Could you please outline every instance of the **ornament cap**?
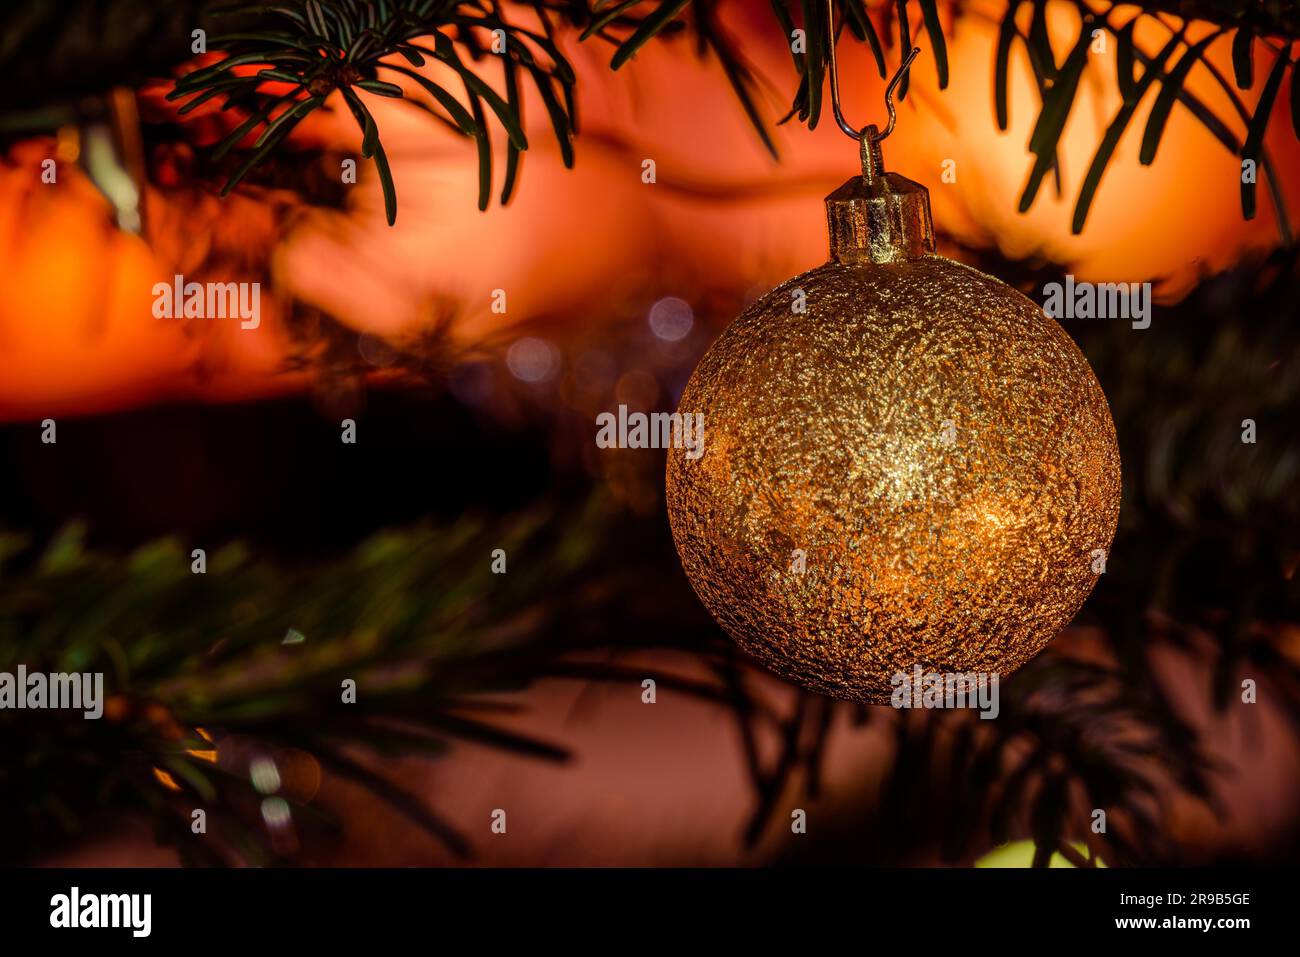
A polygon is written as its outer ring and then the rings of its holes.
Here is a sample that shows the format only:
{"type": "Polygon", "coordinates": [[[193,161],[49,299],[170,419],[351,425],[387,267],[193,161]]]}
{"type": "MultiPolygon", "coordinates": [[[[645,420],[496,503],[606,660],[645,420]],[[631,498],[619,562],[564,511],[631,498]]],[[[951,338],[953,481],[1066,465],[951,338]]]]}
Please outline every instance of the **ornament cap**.
{"type": "Polygon", "coordinates": [[[861,135],[862,175],[850,180],[825,198],[827,213],[831,260],[844,264],[887,263],[921,258],[935,253],[935,244],[928,190],[923,186],[896,173],[885,172],[877,128],[873,125],[865,128],[861,135]]]}

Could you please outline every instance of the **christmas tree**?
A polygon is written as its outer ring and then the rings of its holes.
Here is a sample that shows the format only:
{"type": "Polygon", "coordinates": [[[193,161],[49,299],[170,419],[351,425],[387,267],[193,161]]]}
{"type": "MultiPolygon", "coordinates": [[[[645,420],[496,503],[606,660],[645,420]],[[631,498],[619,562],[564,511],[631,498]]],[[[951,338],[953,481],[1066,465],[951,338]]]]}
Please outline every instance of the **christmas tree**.
{"type": "Polygon", "coordinates": [[[18,862],[182,860],[187,863],[971,863],[1007,841],[1032,841],[1035,865],[1273,863],[1295,858],[1297,781],[1284,760],[1300,737],[1300,458],[1295,213],[1300,197],[1300,3],[1064,0],[759,2],[645,0],[523,3],[335,0],[249,4],[22,0],[8,9],[0,37],[0,180],[9,246],[0,303],[0,673],[104,675],[101,719],[62,709],[0,709],[0,860],[18,862]],[[701,354],[742,309],[825,256],[821,202],[860,162],[836,110],[885,129],[885,85],[897,75],[888,166],[929,187],[938,251],[996,277],[1055,313],[1105,392],[1123,471],[1118,523],[1086,603],[1050,646],[1004,677],[996,720],[965,709],[901,709],[839,700],[775,678],[734,644],[689,588],[665,516],[661,445],[597,440],[602,416],[671,415],[701,354]],[[719,825],[713,843],[694,847],[688,826],[639,841],[637,815],[670,800],[719,825]],[[553,806],[554,829],[504,848],[481,807],[537,817],[553,806]],[[1123,286],[1131,314],[1104,316],[1123,286]],[[725,794],[725,815],[699,796],[725,794]],[[586,839],[562,838],[580,817],[586,839]]]}

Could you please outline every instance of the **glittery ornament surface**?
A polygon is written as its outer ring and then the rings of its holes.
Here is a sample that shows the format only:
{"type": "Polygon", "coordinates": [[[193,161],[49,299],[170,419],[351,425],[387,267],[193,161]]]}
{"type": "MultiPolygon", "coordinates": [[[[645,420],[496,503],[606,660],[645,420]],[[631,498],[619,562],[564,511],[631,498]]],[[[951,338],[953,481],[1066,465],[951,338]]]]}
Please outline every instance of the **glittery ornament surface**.
{"type": "Polygon", "coordinates": [[[1098,578],[1096,568],[1115,534],[1120,498],[1120,463],[1114,427],[1101,387],[1071,337],[1026,297],[992,277],[938,255],[892,263],[822,266],[785,283],[749,307],[705,354],[684,390],[679,411],[704,415],[704,453],[694,461],[675,448],[668,457],[667,500],[673,535],[686,572],[705,606],[739,645],[774,671],[812,689],[843,698],[887,704],[893,676],[920,664],[925,671],[1010,673],[1042,649],[1077,612],[1098,578]]]}

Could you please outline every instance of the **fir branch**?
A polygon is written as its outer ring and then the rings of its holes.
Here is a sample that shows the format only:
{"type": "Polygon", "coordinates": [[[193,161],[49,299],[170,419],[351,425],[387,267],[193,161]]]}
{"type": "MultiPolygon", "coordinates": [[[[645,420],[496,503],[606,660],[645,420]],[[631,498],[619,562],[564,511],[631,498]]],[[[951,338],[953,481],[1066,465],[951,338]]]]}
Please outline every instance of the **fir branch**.
{"type": "MultiPolygon", "coordinates": [[[[473,709],[482,694],[522,688],[562,655],[602,644],[607,638],[578,625],[625,601],[625,593],[593,573],[614,513],[595,500],[577,511],[531,510],[492,524],[468,517],[440,529],[425,525],[375,534],[348,556],[305,568],[275,564],[234,543],[207,556],[205,573],[193,573],[191,554],[171,539],[144,546],[125,558],[86,549],[81,528],[73,525],[38,551],[22,538],[0,534],[0,671],[104,673],[103,718],[87,721],[80,712],[0,709],[0,811],[10,824],[0,830],[0,862],[22,861],[57,847],[57,834],[73,837],[99,814],[142,812],[189,855],[210,855],[213,845],[187,828],[190,808],[203,807],[222,818],[221,841],[238,834],[242,853],[262,861],[278,855],[256,817],[256,782],[224,760],[227,741],[255,741],[267,755],[289,747],[302,749],[336,772],[362,782],[456,853],[466,852],[467,843],[431,809],[367,769],[354,753],[437,755],[466,740],[538,760],[564,760],[564,748],[495,726],[489,710],[473,709]],[[511,573],[492,574],[492,549],[505,549],[511,573]],[[345,679],[356,681],[356,704],[341,699],[345,679]],[[253,799],[253,817],[239,811],[253,799]]],[[[643,647],[658,642],[651,628],[643,636],[643,647]]]]}
{"type": "MultiPolygon", "coordinates": [[[[507,201],[518,185],[519,155],[527,146],[523,133],[521,81],[533,83],[543,101],[565,164],[572,165],[576,131],[574,74],[553,36],[552,20],[577,31],[579,40],[612,43],[611,68],[623,68],[651,40],[692,33],[701,55],[715,57],[762,144],[776,153],[759,98],[758,78],[746,64],[738,41],[718,26],[718,0],[537,0],[525,5],[544,25],[542,32],[519,25],[496,0],[287,0],[282,5],[252,4],[225,10],[236,28],[210,41],[227,59],[181,76],[171,94],[187,111],[215,99],[249,117],[217,150],[220,155],[256,136],[253,151],[225,185],[229,190],[283,147],[292,129],[312,113],[339,101],[330,94],[343,89],[363,139],[363,156],[375,162],[390,223],[396,219],[397,189],[366,104],[368,96],[397,97],[475,140],[480,155],[479,207],[487,208],[492,187],[491,120],[509,131],[502,201],[507,201]],[[419,72],[427,57],[448,66],[461,78],[464,90],[449,90],[419,72]],[[499,59],[505,97],[477,74],[480,62],[499,59]],[[484,48],[490,30],[505,46],[484,48]]],[[[1144,162],[1154,158],[1172,110],[1181,106],[1244,162],[1254,160],[1268,185],[1284,246],[1292,242],[1289,217],[1263,135],[1289,82],[1293,129],[1300,138],[1300,73],[1292,47],[1300,35],[1300,3],[1265,0],[1150,0],[1125,6],[1106,0],[1075,0],[1082,36],[1099,24],[1119,45],[1121,107],[1102,136],[1073,213],[1072,229],[1082,231],[1118,141],[1137,113],[1133,65],[1140,62],[1158,93],[1144,132],[1144,162]],[[1147,19],[1165,24],[1165,14],[1209,25],[1232,42],[1234,84],[1229,84],[1207,57],[1208,40],[1182,40],[1166,68],[1161,52],[1135,49],[1133,25],[1147,19]],[[1200,70],[1209,71],[1231,101],[1241,132],[1189,91],[1186,81],[1200,70]],[[1231,87],[1261,90],[1251,110],[1231,87]],[[1268,55],[1268,68],[1255,70],[1256,53],[1268,55]]],[[[1042,100],[1035,121],[1034,168],[1020,206],[1029,207],[1047,170],[1061,187],[1054,145],[1074,108],[1077,74],[1088,66],[1077,57],[1060,61],[1047,36],[1047,0],[1006,0],[993,66],[997,125],[1008,125],[1009,58],[1017,41],[1025,45],[1042,100]]],[[[907,48],[919,30],[944,88],[948,72],[944,10],[933,0],[828,0],[839,5],[838,21],[856,42],[867,42],[883,76],[887,49],[907,48]]],[[[47,103],[63,87],[32,81],[34,68],[52,65],[59,46],[50,44],[51,23],[39,0],[25,4],[0,37],[0,90],[35,90],[36,106],[0,117],[0,128],[20,132],[68,118],[47,103]]],[[[789,114],[814,128],[820,120],[831,39],[824,34],[824,0],[771,0],[772,26],[790,46],[797,80],[789,114]]],[[[1242,212],[1248,220],[1256,214],[1255,181],[1241,182],[1242,212]]],[[[98,0],[97,6],[135,11],[139,0],[98,0]]],[[[135,77],[141,67],[133,62],[104,72],[135,77]]],[[[175,34],[178,22],[172,17],[157,27],[175,34]]],[[[189,12],[197,23],[204,5],[189,12]]]]}
{"type": "MultiPolygon", "coordinates": [[[[393,0],[382,4],[351,0],[304,0],[296,6],[246,6],[224,9],[225,16],[257,19],[254,27],[213,37],[210,47],[228,55],[218,62],[178,78],[167,99],[190,99],[181,110],[215,97],[224,98],[225,106],[254,107],[253,115],[217,148],[223,153],[261,128],[252,153],[222,191],[228,192],[268,157],[294,126],[325,105],[337,90],[361,131],[361,156],[374,161],[384,195],[387,221],[394,224],[397,210],[396,188],[376,123],[362,94],[400,99],[434,115],[477,142],[482,167],[490,171],[491,147],[480,104],[485,102],[509,135],[511,155],[527,148],[516,91],[505,100],[462,58],[461,49],[476,60],[492,54],[502,62],[510,89],[520,74],[534,81],[545,102],[567,166],[572,166],[572,68],[549,37],[508,21],[497,4],[476,0],[393,0]],[[449,90],[418,71],[429,59],[451,68],[463,81],[469,109],[449,90]],[[381,70],[393,80],[412,81],[433,99],[432,105],[419,100],[404,86],[381,78],[381,70]],[[477,45],[480,32],[493,36],[490,53],[477,45]],[[272,92],[276,84],[290,84],[289,92],[272,92]],[[432,37],[432,47],[417,41],[432,37]]],[[[490,175],[480,180],[480,209],[489,203],[490,175]]]]}

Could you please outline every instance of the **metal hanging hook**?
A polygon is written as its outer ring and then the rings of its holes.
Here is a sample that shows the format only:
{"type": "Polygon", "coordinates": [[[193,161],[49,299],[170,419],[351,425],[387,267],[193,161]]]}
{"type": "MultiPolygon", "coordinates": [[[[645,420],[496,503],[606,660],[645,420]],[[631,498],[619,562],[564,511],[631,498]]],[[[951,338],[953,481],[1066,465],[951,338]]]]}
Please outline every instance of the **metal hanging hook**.
{"type": "MultiPolygon", "coordinates": [[[[827,0],[827,17],[832,108],[837,124],[844,133],[856,141],[860,141],[866,133],[868,128],[857,129],[845,120],[841,107],[836,50],[836,36],[834,14],[834,0],[827,0]]],[[[893,99],[894,91],[920,51],[920,47],[913,47],[900,65],[887,86],[885,97],[889,120],[885,129],[872,137],[873,141],[877,143],[881,142],[893,132],[896,121],[896,111],[893,99]]]]}

